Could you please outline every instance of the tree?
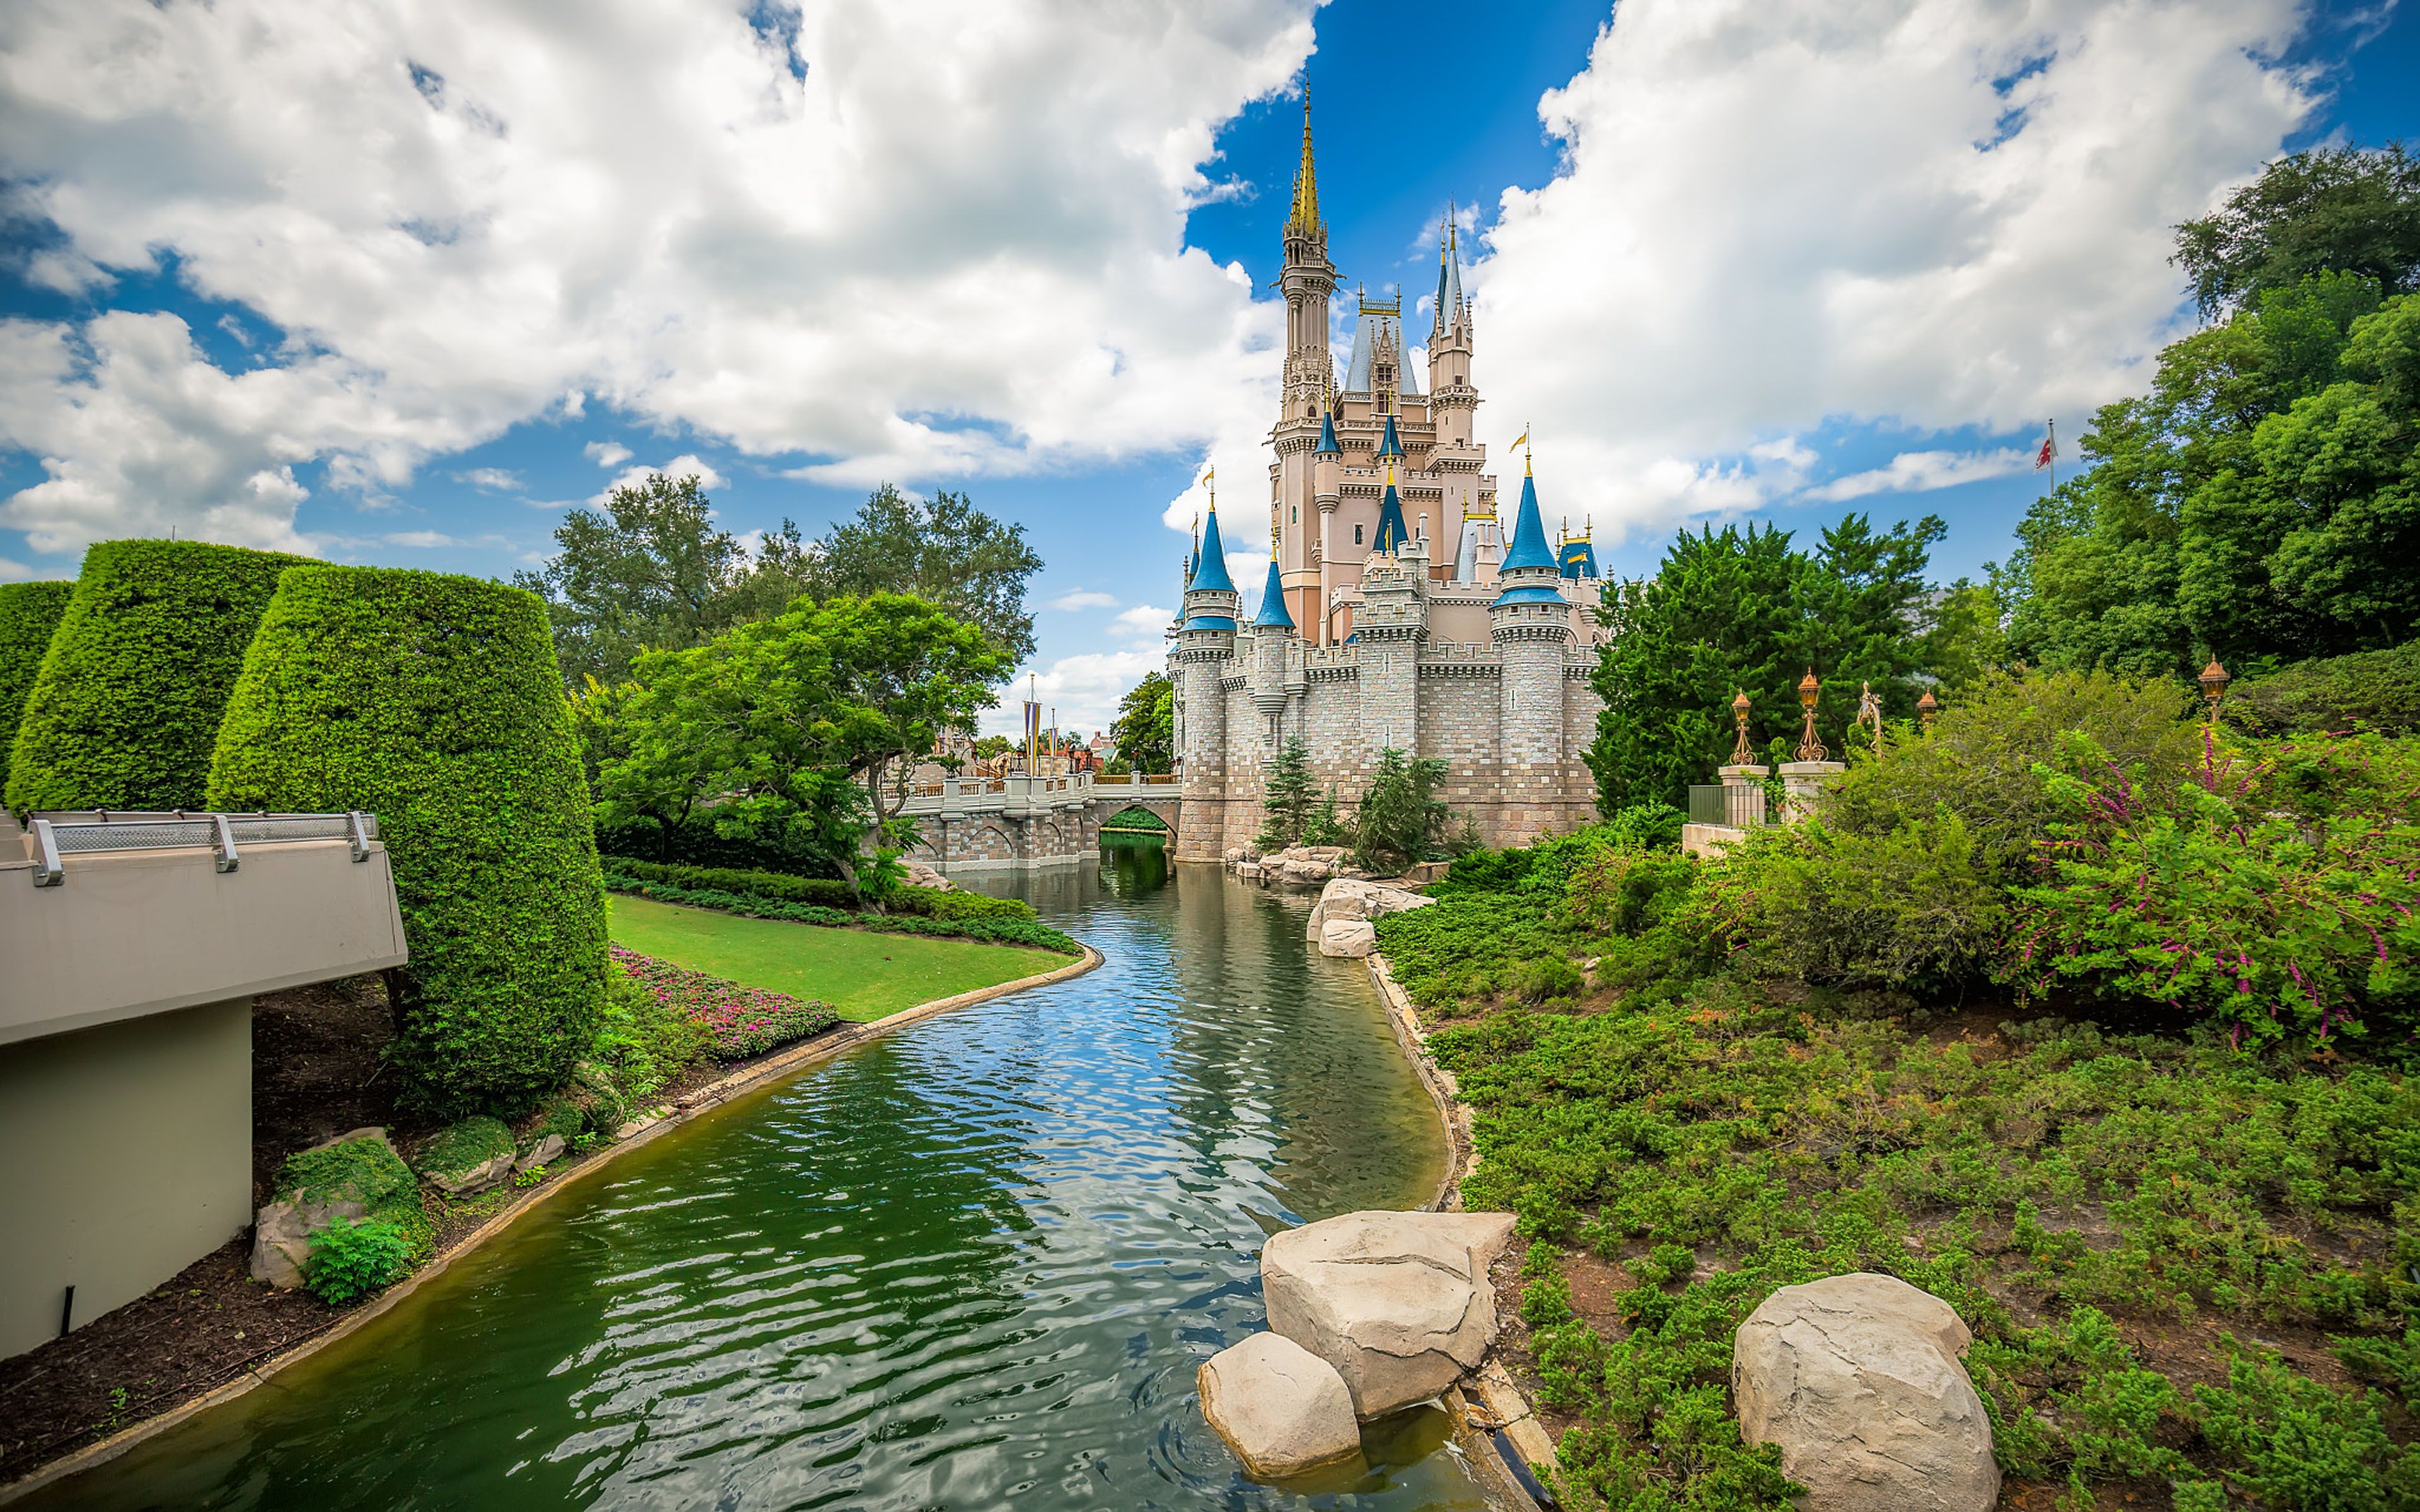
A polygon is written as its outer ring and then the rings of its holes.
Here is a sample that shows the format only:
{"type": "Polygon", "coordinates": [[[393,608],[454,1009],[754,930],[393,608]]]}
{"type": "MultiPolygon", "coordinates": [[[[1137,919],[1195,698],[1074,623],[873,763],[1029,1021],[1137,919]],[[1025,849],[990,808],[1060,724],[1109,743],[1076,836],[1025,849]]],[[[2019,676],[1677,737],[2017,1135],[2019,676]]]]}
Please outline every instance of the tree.
{"type": "Polygon", "coordinates": [[[864,783],[876,833],[888,841],[906,798],[904,780],[908,765],[934,750],[945,731],[972,734],[977,715],[999,702],[995,688],[1015,664],[988,630],[923,600],[899,594],[878,593],[861,598],[844,596],[795,611],[775,624],[799,619],[803,632],[819,637],[828,648],[833,686],[830,748],[834,761],[864,783]]]}
{"type": "Polygon", "coordinates": [[[1166,674],[1154,671],[1122,699],[1118,715],[1109,731],[1115,743],[1119,762],[1129,769],[1152,773],[1166,773],[1173,767],[1174,724],[1173,685],[1166,674]]]}
{"type": "Polygon", "coordinates": [[[717,743],[682,725],[678,717],[686,663],[661,653],[641,660],[644,680],[608,686],[589,677],[571,699],[573,717],[600,831],[643,819],[656,824],[659,837],[659,859],[672,860],[675,837],[705,802],[720,792],[724,756],[717,743]]]}
{"type": "Polygon", "coordinates": [[[585,675],[608,684],[625,680],[635,658],[645,650],[681,650],[695,645],[737,623],[775,613],[797,593],[795,576],[802,548],[796,527],[786,520],[759,556],[713,524],[712,506],[693,474],[675,481],[659,473],[610,492],[603,512],[574,508],[553,533],[559,551],[540,571],[518,573],[515,583],[546,598],[566,685],[576,687],[585,675]]]}
{"type": "Polygon", "coordinates": [[[1001,522],[975,508],[966,495],[946,491],[920,501],[886,483],[876,489],[853,518],[843,522],[786,564],[805,592],[820,599],[889,592],[921,598],[959,619],[978,625],[1015,663],[1033,653],[1032,616],[1024,608],[1025,582],[1044,563],[1025,540],[1023,527],[1001,522]]]}
{"type": "Polygon", "coordinates": [[[2335,270],[2367,278],[2387,295],[2412,292],[2420,267],[2420,162],[2395,143],[2382,149],[2317,148],[2271,162],[2258,180],[2233,193],[2220,211],[2180,224],[2174,263],[2187,272],[2203,318],[2212,318],[2265,291],[2288,289],[2310,274],[2335,270]]]}
{"type": "Polygon", "coordinates": [[[1744,690],[1751,700],[1750,747],[1779,739],[1794,749],[1803,723],[1796,685],[1811,667],[1822,682],[1817,731],[1831,749],[1841,748],[1862,685],[1870,682],[1890,717],[1911,717],[1939,613],[1922,580],[1930,547],[1944,532],[1934,517],[1877,533],[1863,516],[1851,515],[1825,532],[1813,554],[1794,550],[1790,533],[1772,528],[1680,532],[1653,579],[1607,584],[1601,614],[1613,632],[1592,678],[1605,705],[1588,759],[1598,779],[1602,812],[1641,803],[1682,804],[1689,783],[1707,780],[1734,747],[1731,698],[1744,690]]]}
{"type": "Polygon", "coordinates": [[[1439,759],[1409,759],[1400,748],[1385,748],[1353,819],[1357,864],[1374,872],[1394,872],[1431,858],[1441,843],[1450,816],[1449,807],[1434,794],[1447,776],[1447,763],[1439,759]]]}
{"type": "Polygon", "coordinates": [[[1264,850],[1276,850],[1301,842],[1312,813],[1317,792],[1310,769],[1308,745],[1299,735],[1285,741],[1269,767],[1264,785],[1264,825],[1255,842],[1264,850]]]}

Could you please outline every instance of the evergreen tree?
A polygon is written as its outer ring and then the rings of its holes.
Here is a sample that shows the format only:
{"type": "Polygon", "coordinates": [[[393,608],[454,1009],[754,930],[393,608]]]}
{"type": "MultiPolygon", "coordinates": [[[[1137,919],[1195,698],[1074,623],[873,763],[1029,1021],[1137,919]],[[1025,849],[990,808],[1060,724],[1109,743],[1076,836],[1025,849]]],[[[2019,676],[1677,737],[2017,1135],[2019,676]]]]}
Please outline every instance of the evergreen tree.
{"type": "Polygon", "coordinates": [[[1390,748],[1384,751],[1354,818],[1356,863],[1373,872],[1393,872],[1436,856],[1450,816],[1447,804],[1433,795],[1447,774],[1447,763],[1438,759],[1408,759],[1404,751],[1390,748]]]}
{"type": "Polygon", "coordinates": [[[1350,846],[1356,842],[1353,826],[1339,815],[1338,796],[1332,785],[1311,810],[1303,829],[1301,844],[1320,846],[1350,846]]]}
{"type": "Polygon", "coordinates": [[[1300,736],[1286,740],[1268,768],[1264,792],[1264,824],[1256,842],[1265,852],[1303,842],[1317,792],[1311,774],[1308,746],[1300,736]]]}

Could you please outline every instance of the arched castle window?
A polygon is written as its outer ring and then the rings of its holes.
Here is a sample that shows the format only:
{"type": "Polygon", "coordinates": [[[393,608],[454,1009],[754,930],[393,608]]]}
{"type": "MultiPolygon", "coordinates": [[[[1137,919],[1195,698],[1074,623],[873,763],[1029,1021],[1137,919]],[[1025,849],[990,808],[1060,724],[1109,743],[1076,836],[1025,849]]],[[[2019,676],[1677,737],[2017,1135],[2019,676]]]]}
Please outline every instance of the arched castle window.
{"type": "Polygon", "coordinates": [[[1354,529],[1354,541],[1357,546],[1364,543],[1364,526],[1357,523],[1354,529]]]}

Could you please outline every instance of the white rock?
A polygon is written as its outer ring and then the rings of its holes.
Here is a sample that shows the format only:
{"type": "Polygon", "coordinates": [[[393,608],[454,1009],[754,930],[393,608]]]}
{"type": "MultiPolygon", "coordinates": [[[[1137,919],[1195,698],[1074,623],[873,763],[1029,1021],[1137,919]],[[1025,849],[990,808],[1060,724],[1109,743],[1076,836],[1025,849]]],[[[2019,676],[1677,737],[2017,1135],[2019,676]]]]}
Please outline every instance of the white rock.
{"type": "Polygon", "coordinates": [[[1386,915],[1431,905],[1436,901],[1424,895],[1364,880],[1340,876],[1326,884],[1313,908],[1306,937],[1318,942],[1327,922],[1340,919],[1375,919],[1386,915]]]}
{"type": "Polygon", "coordinates": [[[1262,1273],[1270,1327],[1330,1363],[1343,1379],[1357,1415],[1366,1421],[1437,1395],[1482,1361],[1498,1327],[1487,1268],[1512,1236],[1511,1214],[1362,1211],[1313,1224],[1272,1237],[1263,1252],[1262,1273]]]}
{"type": "Polygon", "coordinates": [[[1235,867],[1235,873],[1240,880],[1259,880],[1264,874],[1264,866],[1255,862],[1247,861],[1238,863],[1235,867]]]}
{"type": "Polygon", "coordinates": [[[1358,1456],[1360,1444],[1354,1407],[1343,1380],[1331,1365],[1281,1335],[1264,1332],[1218,1353],[1200,1367],[1197,1378],[1202,1413],[1255,1478],[1278,1479],[1358,1456]]]}
{"type": "Polygon", "coordinates": [[[452,1196],[461,1196],[478,1194],[500,1184],[511,1175],[515,1167],[515,1153],[508,1148],[482,1163],[457,1172],[423,1172],[422,1177],[429,1184],[452,1196]]]}
{"type": "Polygon", "coordinates": [[[1374,928],[1368,920],[1357,919],[1331,919],[1323,926],[1319,940],[1319,949],[1324,955],[1340,958],[1361,958],[1370,955],[1377,948],[1374,928]]]}
{"type": "Polygon", "coordinates": [[[567,1146],[561,1135],[551,1134],[543,1137],[526,1153],[519,1157],[514,1165],[515,1172],[523,1172],[545,1165],[561,1157],[567,1146]]]}
{"type": "Polygon", "coordinates": [[[1859,1273],[1778,1289],[1742,1324],[1735,1335],[1733,1392],[1745,1442],[1778,1443],[1785,1473],[1810,1489],[1804,1504],[1828,1512],[1985,1512],[1996,1504],[2000,1486],[1989,1420],[1958,1356],[1972,1340],[1969,1330],[1945,1302],[1894,1276],[1859,1273]]]}

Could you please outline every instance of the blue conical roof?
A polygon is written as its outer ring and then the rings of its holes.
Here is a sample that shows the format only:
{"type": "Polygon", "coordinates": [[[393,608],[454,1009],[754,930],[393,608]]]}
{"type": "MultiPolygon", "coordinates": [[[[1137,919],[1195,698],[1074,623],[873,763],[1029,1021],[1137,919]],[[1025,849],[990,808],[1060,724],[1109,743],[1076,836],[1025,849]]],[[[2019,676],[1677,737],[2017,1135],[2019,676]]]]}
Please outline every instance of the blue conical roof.
{"type": "Polygon", "coordinates": [[[1411,542],[1397,487],[1390,480],[1385,488],[1377,528],[1374,550],[1398,553],[1411,542]]]}
{"type": "Polygon", "coordinates": [[[1295,626],[1286,608],[1278,561],[1272,556],[1259,609],[1251,623],[1256,626],[1292,629],[1295,626]]]}
{"type": "Polygon", "coordinates": [[[1208,513],[1205,529],[1192,578],[1187,586],[1187,593],[1206,591],[1234,592],[1235,588],[1226,566],[1217,515],[1214,505],[1208,513]]]}
{"type": "Polygon", "coordinates": [[[1341,451],[1333,427],[1332,413],[1323,413],[1321,434],[1314,455],[1339,455],[1341,451]]]}
{"type": "Polygon", "coordinates": [[[1546,539],[1532,477],[1525,476],[1512,540],[1507,555],[1499,566],[1499,574],[1528,568],[1540,568],[1559,572],[1558,561],[1546,539]]]}
{"type": "Polygon", "coordinates": [[[1596,579],[1599,575],[1591,543],[1588,539],[1567,541],[1562,547],[1560,558],[1563,576],[1572,579],[1596,579]]]}
{"type": "Polygon", "coordinates": [[[1399,439],[1393,415],[1390,410],[1386,417],[1385,428],[1380,446],[1373,455],[1377,457],[1403,457],[1406,455],[1399,439]]]}

